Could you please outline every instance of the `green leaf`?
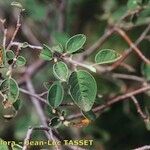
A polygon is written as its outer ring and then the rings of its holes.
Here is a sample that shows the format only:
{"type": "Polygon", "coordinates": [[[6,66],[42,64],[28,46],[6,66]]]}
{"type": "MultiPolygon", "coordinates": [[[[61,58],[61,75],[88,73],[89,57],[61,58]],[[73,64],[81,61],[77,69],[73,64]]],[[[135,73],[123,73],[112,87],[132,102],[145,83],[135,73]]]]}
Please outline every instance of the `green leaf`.
{"type": "Polygon", "coordinates": [[[51,48],[44,44],[42,45],[44,46],[42,52],[41,50],[40,57],[41,59],[49,61],[52,60],[53,56],[53,54],[51,48]]]}
{"type": "Polygon", "coordinates": [[[14,103],[17,99],[19,95],[19,90],[18,85],[14,79],[10,78],[11,79],[6,79],[2,82],[0,86],[0,90],[2,93],[2,94],[7,96],[7,100],[11,102],[12,103],[14,103]]]}
{"type": "Polygon", "coordinates": [[[95,62],[98,64],[103,64],[112,63],[120,59],[121,55],[116,52],[116,51],[109,49],[104,49],[100,50],[96,55],[95,58],[95,62]]]}
{"type": "Polygon", "coordinates": [[[3,150],[9,150],[9,149],[6,142],[0,138],[1,143],[4,143],[0,145],[0,149],[3,150]]]}
{"type": "Polygon", "coordinates": [[[150,65],[148,64],[142,64],[141,70],[143,75],[146,79],[146,80],[150,81],[150,65]]]}
{"type": "Polygon", "coordinates": [[[57,62],[57,63],[53,65],[53,70],[54,76],[60,80],[65,81],[67,80],[68,76],[68,68],[66,64],[64,62],[60,61],[61,62],[57,62]]]}
{"type": "Polygon", "coordinates": [[[22,56],[18,56],[17,58],[16,65],[18,66],[22,66],[26,64],[26,59],[22,56]]]}
{"type": "Polygon", "coordinates": [[[6,52],[6,57],[7,61],[12,60],[15,58],[15,55],[13,51],[9,50],[6,52]]]}
{"type": "Polygon", "coordinates": [[[88,119],[92,121],[95,121],[96,120],[96,116],[94,112],[91,110],[87,112],[82,111],[83,115],[88,119]]]}
{"type": "Polygon", "coordinates": [[[57,108],[62,102],[64,95],[64,90],[60,82],[56,82],[54,83],[53,83],[48,92],[48,101],[50,105],[54,108],[57,108]]]}
{"type": "Polygon", "coordinates": [[[139,0],[128,0],[127,6],[129,10],[133,10],[137,8],[139,5],[139,0]]]}
{"type": "Polygon", "coordinates": [[[94,103],[97,91],[97,87],[96,82],[92,75],[89,73],[85,71],[81,70],[77,71],[75,71],[71,74],[69,79],[70,91],[71,96],[77,106],[82,110],[87,112],[87,111],[91,110],[92,107],[94,103]]]}
{"type": "Polygon", "coordinates": [[[73,53],[81,49],[85,43],[86,41],[86,36],[82,34],[78,34],[74,36],[69,39],[66,44],[65,48],[68,54],[69,53],[73,53]]]}
{"type": "Polygon", "coordinates": [[[63,53],[63,46],[60,44],[58,44],[52,47],[52,51],[57,51],[55,52],[63,53]]]}

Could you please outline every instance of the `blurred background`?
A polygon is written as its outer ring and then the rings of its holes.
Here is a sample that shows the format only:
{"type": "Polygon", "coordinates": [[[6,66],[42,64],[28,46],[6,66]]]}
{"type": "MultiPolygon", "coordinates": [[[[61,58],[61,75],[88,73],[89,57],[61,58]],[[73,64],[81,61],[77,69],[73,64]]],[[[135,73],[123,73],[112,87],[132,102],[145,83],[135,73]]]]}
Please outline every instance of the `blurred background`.
{"type": "MultiPolygon", "coordinates": [[[[87,37],[87,41],[84,49],[89,47],[101,37],[107,28],[108,25],[113,25],[128,11],[127,4],[128,0],[68,0],[61,6],[61,0],[19,0],[25,10],[22,14],[22,21],[21,19],[22,26],[15,40],[19,42],[27,42],[31,44],[41,46],[43,43],[51,45],[57,42],[65,43],[68,38],[76,34],[81,33],[85,34],[87,37]]],[[[89,150],[129,150],[144,145],[150,144],[150,131],[147,130],[143,121],[138,114],[133,103],[127,100],[126,101],[115,104],[104,112],[103,114],[99,115],[96,121],[86,127],[78,128],[72,128],[61,126],[58,128],[59,134],[65,138],[63,139],[93,139],[95,144],[91,147],[88,147],[89,150]]],[[[29,97],[24,94],[20,94],[21,100],[21,108],[16,117],[9,120],[4,119],[2,114],[4,113],[2,109],[0,109],[0,137],[6,140],[14,140],[19,141],[24,140],[27,130],[29,126],[39,126],[39,119],[29,97]]],[[[107,99],[123,93],[128,89],[135,89],[142,84],[134,81],[112,78],[108,73],[100,75],[94,75],[97,81],[98,87],[98,93],[103,97],[97,97],[95,105],[102,104],[107,99]]],[[[147,9],[138,14],[137,18],[128,18],[126,22],[122,22],[121,26],[125,29],[130,38],[134,41],[138,38],[145,28],[150,22],[150,9],[147,9]]],[[[7,42],[9,41],[15,29],[17,16],[17,10],[10,5],[12,1],[10,0],[0,0],[0,18],[6,18],[6,24],[8,29],[7,42]]],[[[37,93],[40,93],[46,90],[43,84],[55,79],[52,73],[52,66],[49,62],[37,72],[33,77],[33,83],[37,93]]],[[[134,52],[124,61],[132,67],[132,73],[123,67],[119,67],[113,71],[115,72],[123,73],[142,76],[141,69],[142,62],[136,54],[134,52]]],[[[113,34],[99,49],[106,48],[114,49],[121,53],[125,50],[129,48],[128,44],[117,34],[113,34]]],[[[33,50],[28,48],[21,51],[22,55],[27,59],[26,67],[38,60],[39,51],[33,50]]],[[[145,110],[145,105],[149,110],[150,106],[150,102],[149,93],[137,95],[136,98],[138,99],[142,109],[145,110]]],[[[150,45],[149,40],[144,40],[139,46],[145,56],[150,59],[150,45]]],[[[39,139],[44,138],[43,132],[35,132],[32,138],[39,139]]],[[[76,112],[76,108],[64,108],[67,112],[68,115],[76,112]]],[[[94,61],[94,57],[99,48],[86,60],[94,61]]],[[[1,31],[0,36],[1,45],[3,36],[1,31]]],[[[14,78],[19,79],[20,75],[16,74],[14,78]]],[[[49,118],[46,108],[45,112],[49,118]]],[[[70,98],[64,100],[68,102],[70,98]]],[[[31,148],[34,149],[41,149],[39,148],[31,148]]]]}

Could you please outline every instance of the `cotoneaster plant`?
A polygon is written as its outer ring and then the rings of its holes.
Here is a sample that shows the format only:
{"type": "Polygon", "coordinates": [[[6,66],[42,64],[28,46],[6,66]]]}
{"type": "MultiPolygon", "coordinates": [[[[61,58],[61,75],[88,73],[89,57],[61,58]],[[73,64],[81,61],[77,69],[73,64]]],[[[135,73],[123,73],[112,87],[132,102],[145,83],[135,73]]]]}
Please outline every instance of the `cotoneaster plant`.
{"type": "MultiPolygon", "coordinates": [[[[54,44],[47,44],[43,43],[42,46],[37,46],[31,45],[26,42],[17,42],[14,40],[21,24],[20,21],[21,14],[24,10],[21,4],[13,1],[12,5],[18,8],[19,12],[16,29],[8,45],[6,43],[7,34],[5,33],[6,29],[4,27],[4,36],[2,44],[0,48],[0,97],[2,100],[3,117],[6,119],[11,119],[15,117],[21,108],[21,101],[20,92],[28,94],[34,102],[38,114],[40,108],[40,115],[41,121],[44,126],[38,128],[51,133],[51,128],[57,128],[63,125],[68,126],[73,126],[78,127],[86,126],[95,120],[97,116],[93,110],[93,106],[96,105],[96,99],[100,94],[96,85],[101,83],[97,82],[94,76],[98,73],[99,70],[102,65],[110,64],[114,63],[109,71],[114,67],[115,68],[118,64],[120,65],[125,56],[132,51],[129,49],[128,53],[123,55],[120,54],[115,50],[107,48],[103,49],[95,48],[98,52],[95,54],[95,58],[90,63],[80,62],[80,56],[84,51],[84,46],[86,43],[86,36],[83,34],[77,34],[69,38],[65,43],[57,42],[54,44]],[[32,86],[31,81],[32,74],[36,69],[32,71],[33,68],[27,67],[23,73],[25,74],[20,82],[25,82],[29,91],[21,88],[20,83],[14,76],[13,71],[21,69],[18,67],[24,67],[27,61],[24,56],[20,55],[20,51],[26,48],[29,48],[39,50],[39,60],[43,62],[47,62],[48,66],[52,66],[52,72],[55,80],[52,79],[50,86],[45,84],[46,91],[41,94],[36,94],[32,86]],[[71,120],[67,113],[68,108],[64,106],[70,106],[76,109],[80,112],[79,117],[82,113],[82,119],[77,121],[71,120]],[[66,97],[72,100],[70,104],[65,102],[66,97]],[[40,103],[42,103],[47,107],[42,107],[40,103]],[[16,45],[16,49],[12,48],[16,45]],[[47,118],[46,113],[49,113],[47,118]],[[46,97],[42,98],[46,95],[46,97]]],[[[105,41],[113,32],[117,32],[121,37],[123,37],[128,44],[144,62],[141,68],[144,78],[142,81],[146,86],[132,92],[113,99],[106,104],[100,106],[101,109],[105,109],[107,105],[109,106],[114,103],[127,97],[131,97],[136,106],[139,113],[144,120],[149,130],[149,117],[145,116],[141,112],[140,108],[134,96],[134,94],[143,92],[149,90],[150,88],[148,84],[150,77],[149,73],[150,71],[150,61],[142,53],[130,39],[117,23],[107,34],[105,41]]],[[[131,15],[135,15],[132,11],[133,10],[140,7],[144,2],[143,0],[140,4],[135,0],[133,1],[129,0],[127,5],[129,10],[127,14],[130,16],[129,12],[131,11],[131,15]]],[[[149,95],[149,92],[146,93],[149,95]]]]}
{"type": "MultiPolygon", "coordinates": [[[[62,113],[57,111],[56,111],[59,107],[62,103],[64,98],[64,93],[69,94],[72,100],[77,107],[86,114],[90,112],[94,104],[97,93],[97,84],[91,72],[96,73],[96,69],[95,66],[99,64],[103,64],[115,62],[119,59],[121,55],[114,50],[108,49],[103,49],[98,52],[95,57],[95,62],[93,65],[81,64],[82,69],[78,69],[77,64],[75,64],[75,71],[68,67],[69,63],[73,61],[72,56],[80,51],[83,47],[86,41],[86,36],[82,34],[77,34],[69,39],[66,43],[65,48],[59,43],[51,47],[47,45],[43,44],[43,47],[39,55],[39,58],[49,62],[53,64],[53,73],[56,79],[53,84],[49,87],[47,97],[47,101],[50,107],[54,113],[57,112],[57,114],[62,113]],[[67,85],[67,91],[65,91],[63,85],[67,85]]],[[[13,51],[2,48],[1,51],[1,68],[6,69],[6,75],[0,85],[1,94],[3,98],[4,109],[12,109],[17,112],[20,103],[19,96],[19,88],[17,83],[12,76],[11,71],[16,68],[25,65],[26,61],[23,56],[16,56],[13,51]]],[[[13,117],[10,115],[4,115],[4,117],[13,117]]]]}

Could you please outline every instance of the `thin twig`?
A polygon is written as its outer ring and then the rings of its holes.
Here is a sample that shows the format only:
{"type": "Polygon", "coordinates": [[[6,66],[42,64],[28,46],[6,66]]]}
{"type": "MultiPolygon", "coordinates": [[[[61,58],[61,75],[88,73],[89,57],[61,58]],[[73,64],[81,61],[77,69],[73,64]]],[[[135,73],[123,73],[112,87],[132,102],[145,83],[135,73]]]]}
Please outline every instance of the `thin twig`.
{"type": "Polygon", "coordinates": [[[26,141],[30,140],[32,135],[33,129],[34,128],[29,128],[27,132],[26,137],[24,140],[24,144],[22,150],[28,150],[28,144],[27,146],[26,141]]]}
{"type": "Polygon", "coordinates": [[[141,117],[144,121],[145,123],[147,121],[148,117],[146,114],[145,115],[140,106],[140,105],[135,97],[136,96],[131,96],[131,98],[134,103],[136,107],[137,111],[141,117]]]}
{"type": "Polygon", "coordinates": [[[20,92],[24,93],[31,96],[36,98],[47,105],[49,105],[47,101],[43,98],[38,95],[39,94],[32,93],[24,89],[20,88],[19,87],[20,92]]]}
{"type": "Polygon", "coordinates": [[[145,63],[150,64],[150,60],[145,57],[142,53],[137,47],[131,40],[127,34],[126,34],[124,30],[123,32],[123,30],[119,28],[115,28],[115,31],[123,37],[124,39],[129,45],[137,54],[145,63]]]}
{"type": "MultiPolygon", "coordinates": [[[[122,55],[121,59],[120,59],[115,63],[111,66],[110,66],[109,70],[111,71],[119,66],[129,55],[132,51],[132,47],[128,48],[130,49],[125,50],[123,54],[122,55]]],[[[150,29],[150,25],[147,26],[147,27],[136,41],[135,44],[136,47],[138,44],[141,44],[139,43],[143,41],[145,37],[148,33],[150,29]]]]}
{"type": "Polygon", "coordinates": [[[132,80],[140,82],[144,82],[146,81],[142,78],[134,75],[124,74],[117,73],[113,73],[112,75],[114,78],[118,78],[123,79],[132,80]]]}
{"type": "Polygon", "coordinates": [[[12,43],[14,40],[16,36],[21,25],[20,21],[21,17],[21,12],[20,10],[17,20],[17,24],[14,32],[11,39],[9,44],[8,44],[7,49],[8,51],[11,47],[12,43]]]}
{"type": "Polygon", "coordinates": [[[84,51],[79,58],[79,60],[84,60],[89,56],[96,50],[102,46],[102,45],[114,32],[115,31],[114,28],[111,28],[107,29],[105,33],[90,47],[86,50],[85,49],[85,53],[84,51]]]}
{"type": "MultiPolygon", "coordinates": [[[[42,96],[43,96],[43,93],[47,94],[48,92],[47,91],[42,93],[42,94],[37,94],[31,93],[31,92],[21,88],[19,88],[20,92],[24,93],[30,96],[32,96],[38,99],[39,100],[41,100],[39,101],[51,107],[47,101],[47,100],[41,97],[42,96]]],[[[67,106],[73,106],[75,105],[71,102],[69,103],[63,103],[59,106],[64,106],[62,107],[67,106]]]]}
{"type": "Polygon", "coordinates": [[[7,29],[5,27],[4,31],[3,40],[3,47],[5,50],[6,46],[6,41],[7,29]]]}
{"type": "MultiPolygon", "coordinates": [[[[44,48],[41,46],[37,46],[29,44],[27,44],[27,48],[28,47],[32,49],[36,49],[41,50],[44,48]]],[[[13,42],[12,41],[11,46],[20,46],[24,43],[17,42],[13,42]]]]}
{"type": "Polygon", "coordinates": [[[63,0],[59,1],[60,5],[59,3],[58,13],[59,11],[58,22],[58,31],[61,32],[65,30],[64,27],[65,29],[66,18],[66,14],[67,0],[63,0]]]}

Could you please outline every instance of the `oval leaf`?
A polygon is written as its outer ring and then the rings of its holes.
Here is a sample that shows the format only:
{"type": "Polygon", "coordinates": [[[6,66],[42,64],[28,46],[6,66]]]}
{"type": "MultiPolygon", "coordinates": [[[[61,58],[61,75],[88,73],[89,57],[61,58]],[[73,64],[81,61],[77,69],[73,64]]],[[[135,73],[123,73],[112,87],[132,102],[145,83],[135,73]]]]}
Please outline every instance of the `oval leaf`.
{"type": "Polygon", "coordinates": [[[70,91],[71,96],[75,103],[76,104],[78,105],[80,109],[84,111],[88,111],[91,110],[92,107],[94,103],[97,91],[97,87],[96,82],[92,75],[89,73],[85,71],[81,70],[80,70],[76,72],[74,72],[72,73],[69,79],[70,91]]]}
{"type": "Polygon", "coordinates": [[[57,62],[57,63],[53,65],[53,72],[56,78],[60,79],[58,80],[66,81],[68,77],[68,68],[66,64],[64,62],[60,61],[61,62],[57,62]]]}
{"type": "Polygon", "coordinates": [[[42,45],[44,46],[42,52],[41,50],[40,57],[41,59],[49,61],[52,60],[53,56],[53,54],[51,48],[44,44],[42,45]]]}
{"type": "Polygon", "coordinates": [[[72,37],[67,41],[66,45],[65,49],[66,48],[67,53],[73,53],[77,51],[82,48],[86,41],[86,36],[82,34],[78,34],[72,37]]]}
{"type": "Polygon", "coordinates": [[[57,108],[62,102],[64,94],[64,90],[60,82],[56,82],[54,83],[53,83],[48,92],[48,101],[50,105],[54,108],[57,108]]]}
{"type": "Polygon", "coordinates": [[[12,103],[14,103],[17,99],[19,95],[19,90],[18,85],[14,79],[10,78],[11,79],[6,79],[2,82],[0,86],[0,90],[2,93],[3,94],[7,96],[7,100],[11,102],[12,103]]]}
{"type": "Polygon", "coordinates": [[[121,57],[122,56],[115,51],[110,49],[102,49],[104,50],[100,50],[96,55],[95,58],[95,62],[98,64],[103,64],[112,63],[120,59],[121,57]]]}
{"type": "Polygon", "coordinates": [[[22,56],[18,56],[17,58],[16,65],[18,66],[22,66],[26,64],[26,59],[22,56]]]}
{"type": "Polygon", "coordinates": [[[13,51],[9,50],[6,52],[6,57],[7,61],[12,60],[15,58],[15,55],[13,51]]]}

